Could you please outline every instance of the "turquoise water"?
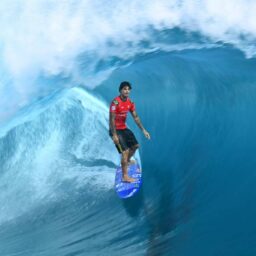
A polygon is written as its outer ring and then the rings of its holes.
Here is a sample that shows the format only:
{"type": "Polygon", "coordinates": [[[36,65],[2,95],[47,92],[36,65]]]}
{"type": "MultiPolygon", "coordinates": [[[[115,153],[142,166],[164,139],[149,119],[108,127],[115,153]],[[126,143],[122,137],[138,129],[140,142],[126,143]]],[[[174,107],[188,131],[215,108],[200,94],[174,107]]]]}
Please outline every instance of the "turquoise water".
{"type": "Polygon", "coordinates": [[[39,255],[151,255],[221,255],[254,256],[256,252],[255,240],[256,236],[255,176],[256,124],[255,118],[256,96],[256,83],[255,36],[253,13],[254,4],[250,1],[236,1],[236,6],[241,12],[236,12],[231,1],[225,3],[206,1],[192,5],[187,1],[129,2],[113,1],[107,6],[100,1],[64,1],[58,4],[45,1],[24,4],[16,0],[11,6],[5,0],[0,5],[3,14],[0,20],[0,53],[1,57],[0,70],[0,121],[0,255],[39,255]],[[119,157],[108,135],[108,104],[118,93],[119,82],[129,80],[133,86],[131,94],[142,122],[151,135],[151,141],[146,140],[130,117],[128,123],[140,142],[139,155],[143,172],[143,186],[139,193],[131,199],[120,200],[114,192],[115,169],[119,162],[119,157]],[[242,20],[246,13],[246,25],[242,20]]]}

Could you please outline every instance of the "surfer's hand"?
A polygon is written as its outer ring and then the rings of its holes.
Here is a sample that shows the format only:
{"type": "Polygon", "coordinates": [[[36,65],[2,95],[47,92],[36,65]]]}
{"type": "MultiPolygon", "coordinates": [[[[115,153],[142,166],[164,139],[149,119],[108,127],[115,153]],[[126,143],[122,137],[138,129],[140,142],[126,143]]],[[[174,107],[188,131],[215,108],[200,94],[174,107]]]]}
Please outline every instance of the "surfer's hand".
{"type": "Polygon", "coordinates": [[[115,136],[114,134],[112,138],[115,144],[119,144],[119,140],[117,135],[115,133],[115,136]]]}
{"type": "Polygon", "coordinates": [[[150,134],[145,130],[143,130],[143,132],[144,136],[148,139],[150,139],[150,134]]]}

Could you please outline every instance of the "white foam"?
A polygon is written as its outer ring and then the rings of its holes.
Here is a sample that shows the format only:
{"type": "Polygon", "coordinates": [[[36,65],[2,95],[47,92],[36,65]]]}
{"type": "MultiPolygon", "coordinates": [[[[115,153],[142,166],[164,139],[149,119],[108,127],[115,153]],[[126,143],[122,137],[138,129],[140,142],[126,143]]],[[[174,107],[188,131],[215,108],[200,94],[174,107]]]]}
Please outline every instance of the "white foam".
{"type": "Polygon", "coordinates": [[[4,104],[0,104],[0,109],[5,109],[0,114],[2,119],[12,113],[20,107],[24,105],[41,92],[35,81],[39,74],[48,77],[59,75],[70,78],[72,82],[68,87],[78,83],[87,86],[95,86],[102,82],[115,68],[114,63],[97,72],[97,64],[102,60],[107,61],[114,57],[125,60],[130,60],[137,54],[160,49],[169,50],[193,48],[190,42],[182,42],[182,45],[170,46],[157,41],[157,37],[152,39],[152,28],[160,31],[177,27],[188,32],[197,32],[209,39],[211,43],[219,41],[232,44],[244,51],[249,58],[255,55],[256,49],[254,42],[256,37],[256,21],[255,16],[256,2],[251,0],[206,0],[196,1],[160,0],[142,1],[132,0],[128,1],[122,0],[115,0],[107,3],[103,0],[59,1],[42,0],[14,1],[2,0],[0,4],[1,17],[0,22],[0,52],[2,71],[7,72],[11,83],[0,82],[0,97],[8,98],[4,104]],[[142,40],[148,42],[147,47],[141,45],[142,40]],[[76,58],[83,54],[82,63],[76,58]],[[13,91],[7,96],[6,90],[13,91]]]}

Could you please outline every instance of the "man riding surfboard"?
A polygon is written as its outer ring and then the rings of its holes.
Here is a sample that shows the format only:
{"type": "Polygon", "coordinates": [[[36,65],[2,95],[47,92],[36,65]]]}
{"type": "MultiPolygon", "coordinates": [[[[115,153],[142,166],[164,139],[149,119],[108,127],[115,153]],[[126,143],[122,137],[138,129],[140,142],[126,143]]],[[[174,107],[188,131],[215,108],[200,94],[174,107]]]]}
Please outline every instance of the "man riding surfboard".
{"type": "Polygon", "coordinates": [[[150,134],[146,131],[141,122],[135,110],[135,103],[131,101],[129,97],[129,93],[132,88],[130,82],[125,81],[120,84],[119,89],[120,95],[114,98],[110,105],[110,111],[109,109],[110,114],[109,123],[109,133],[119,153],[122,154],[121,160],[122,174],[122,178],[123,182],[133,182],[136,180],[128,176],[128,166],[131,162],[131,159],[135,152],[139,147],[139,145],[135,136],[131,130],[127,128],[126,124],[126,120],[128,112],[131,113],[134,120],[143,133],[147,139],[150,139],[150,134]]]}

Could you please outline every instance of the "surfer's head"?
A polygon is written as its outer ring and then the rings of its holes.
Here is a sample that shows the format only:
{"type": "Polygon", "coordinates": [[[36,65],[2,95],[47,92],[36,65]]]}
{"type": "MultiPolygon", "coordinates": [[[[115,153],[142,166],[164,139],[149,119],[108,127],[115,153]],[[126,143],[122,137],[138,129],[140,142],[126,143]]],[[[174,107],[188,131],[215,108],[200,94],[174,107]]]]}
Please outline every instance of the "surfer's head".
{"type": "Polygon", "coordinates": [[[121,92],[121,91],[124,87],[128,87],[130,91],[132,88],[132,87],[130,83],[131,82],[126,81],[122,81],[124,82],[121,82],[119,88],[119,92],[121,92]]]}
{"type": "Polygon", "coordinates": [[[129,82],[125,81],[121,83],[119,87],[119,91],[122,99],[124,100],[128,98],[129,96],[130,91],[132,88],[131,84],[129,82]]]}
{"type": "Polygon", "coordinates": [[[125,81],[123,81],[120,85],[119,87],[119,91],[122,99],[127,99],[125,98],[129,97],[130,90],[132,89],[131,84],[129,82],[125,81]]]}

